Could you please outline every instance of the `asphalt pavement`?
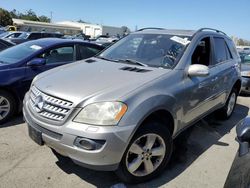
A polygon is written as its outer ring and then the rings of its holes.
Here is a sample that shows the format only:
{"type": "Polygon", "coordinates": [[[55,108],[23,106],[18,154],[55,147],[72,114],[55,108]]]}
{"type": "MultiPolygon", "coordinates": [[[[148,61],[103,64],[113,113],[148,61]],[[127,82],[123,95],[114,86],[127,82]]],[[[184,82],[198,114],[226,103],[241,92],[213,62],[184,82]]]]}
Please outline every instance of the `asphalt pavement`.
{"type": "Polygon", "coordinates": [[[208,187],[219,188],[223,187],[238,147],[235,137],[235,125],[242,119],[249,114],[250,101],[250,97],[238,97],[238,102],[233,115],[228,121],[218,121],[211,115],[205,118],[181,134],[176,140],[174,154],[170,163],[162,175],[149,182],[137,185],[127,185],[122,183],[113,172],[99,172],[80,167],[74,164],[69,160],[60,163],[48,147],[44,146],[40,147],[29,138],[26,126],[21,115],[16,117],[10,122],[0,126],[0,187],[34,187],[38,188],[43,187],[68,187],[72,188],[87,187],[144,187],[191,188],[206,188],[208,187]]]}

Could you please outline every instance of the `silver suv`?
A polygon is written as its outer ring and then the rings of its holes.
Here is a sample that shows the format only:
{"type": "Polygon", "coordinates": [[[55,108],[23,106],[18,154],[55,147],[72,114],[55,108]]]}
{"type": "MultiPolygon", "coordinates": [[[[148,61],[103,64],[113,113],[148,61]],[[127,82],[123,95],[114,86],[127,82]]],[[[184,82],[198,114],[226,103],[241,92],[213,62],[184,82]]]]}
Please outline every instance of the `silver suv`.
{"type": "Polygon", "coordinates": [[[30,137],[40,145],[47,144],[60,159],[63,155],[69,157],[76,163],[91,169],[116,171],[119,177],[125,182],[140,182],[148,180],[156,176],[164,170],[172,154],[173,140],[179,133],[205,116],[215,111],[220,118],[229,118],[233,111],[241,86],[241,79],[239,63],[240,58],[231,39],[221,31],[204,28],[197,31],[159,29],[155,28],[146,28],[133,33],[122,39],[95,57],[51,70],[41,74],[34,79],[31,88],[24,99],[24,116],[28,126],[30,137]]]}

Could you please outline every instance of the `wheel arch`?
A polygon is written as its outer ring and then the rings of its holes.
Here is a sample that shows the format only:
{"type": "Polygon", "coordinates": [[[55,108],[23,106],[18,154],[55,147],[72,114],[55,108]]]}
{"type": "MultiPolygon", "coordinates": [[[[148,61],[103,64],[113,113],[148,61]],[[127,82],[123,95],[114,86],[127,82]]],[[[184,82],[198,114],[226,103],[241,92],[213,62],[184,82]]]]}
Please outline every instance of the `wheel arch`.
{"type": "Polygon", "coordinates": [[[241,89],[241,81],[239,78],[234,84],[232,88],[232,89],[236,89],[237,90],[237,94],[239,94],[241,89]]]}
{"type": "Polygon", "coordinates": [[[17,109],[21,108],[20,107],[21,101],[16,92],[15,92],[11,89],[7,87],[1,86],[0,87],[0,91],[4,91],[9,93],[13,96],[15,101],[18,108],[17,109]]]}

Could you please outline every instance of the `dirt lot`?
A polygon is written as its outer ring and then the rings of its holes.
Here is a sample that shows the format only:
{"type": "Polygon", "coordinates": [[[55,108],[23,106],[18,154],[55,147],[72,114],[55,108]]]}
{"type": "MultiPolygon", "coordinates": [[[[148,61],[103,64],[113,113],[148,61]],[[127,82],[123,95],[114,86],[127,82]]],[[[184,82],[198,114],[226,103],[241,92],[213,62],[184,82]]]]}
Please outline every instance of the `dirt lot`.
{"type": "Polygon", "coordinates": [[[153,187],[174,187],[183,188],[181,187],[204,188],[209,187],[218,188],[223,186],[230,168],[238,146],[235,140],[235,124],[249,113],[250,101],[250,97],[239,97],[237,106],[233,115],[229,120],[223,122],[215,120],[212,115],[199,122],[194,126],[183,133],[176,141],[176,148],[173,157],[169,166],[162,175],[150,182],[134,186],[124,185],[119,180],[112,172],[98,172],[79,167],[75,165],[70,161],[64,163],[58,162],[56,158],[52,153],[49,148],[45,146],[41,147],[37,145],[28,137],[27,128],[21,116],[17,117],[12,121],[0,127],[0,187],[68,187],[72,188],[77,187],[153,187]]]}

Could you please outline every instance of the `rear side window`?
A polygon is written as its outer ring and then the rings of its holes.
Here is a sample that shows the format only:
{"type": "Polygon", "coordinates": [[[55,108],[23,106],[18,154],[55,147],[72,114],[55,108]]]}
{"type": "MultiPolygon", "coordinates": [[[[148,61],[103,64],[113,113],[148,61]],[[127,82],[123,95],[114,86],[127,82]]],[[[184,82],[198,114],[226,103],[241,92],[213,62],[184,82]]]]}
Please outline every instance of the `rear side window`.
{"type": "Polygon", "coordinates": [[[31,33],[28,38],[28,39],[33,40],[41,38],[41,33],[31,33]]]}
{"type": "Polygon", "coordinates": [[[79,45],[80,59],[85,59],[93,56],[100,52],[100,49],[95,48],[90,46],[87,46],[79,45]]]}
{"type": "Polygon", "coordinates": [[[227,43],[230,51],[233,57],[235,58],[239,58],[239,55],[235,46],[234,42],[231,40],[227,39],[227,43]]]}
{"type": "Polygon", "coordinates": [[[216,63],[219,63],[227,60],[230,59],[230,52],[229,52],[224,39],[223,38],[215,37],[214,40],[214,47],[215,53],[216,63]]]}
{"type": "Polygon", "coordinates": [[[4,50],[4,49],[8,47],[4,44],[5,43],[0,42],[0,51],[4,50]]]}

